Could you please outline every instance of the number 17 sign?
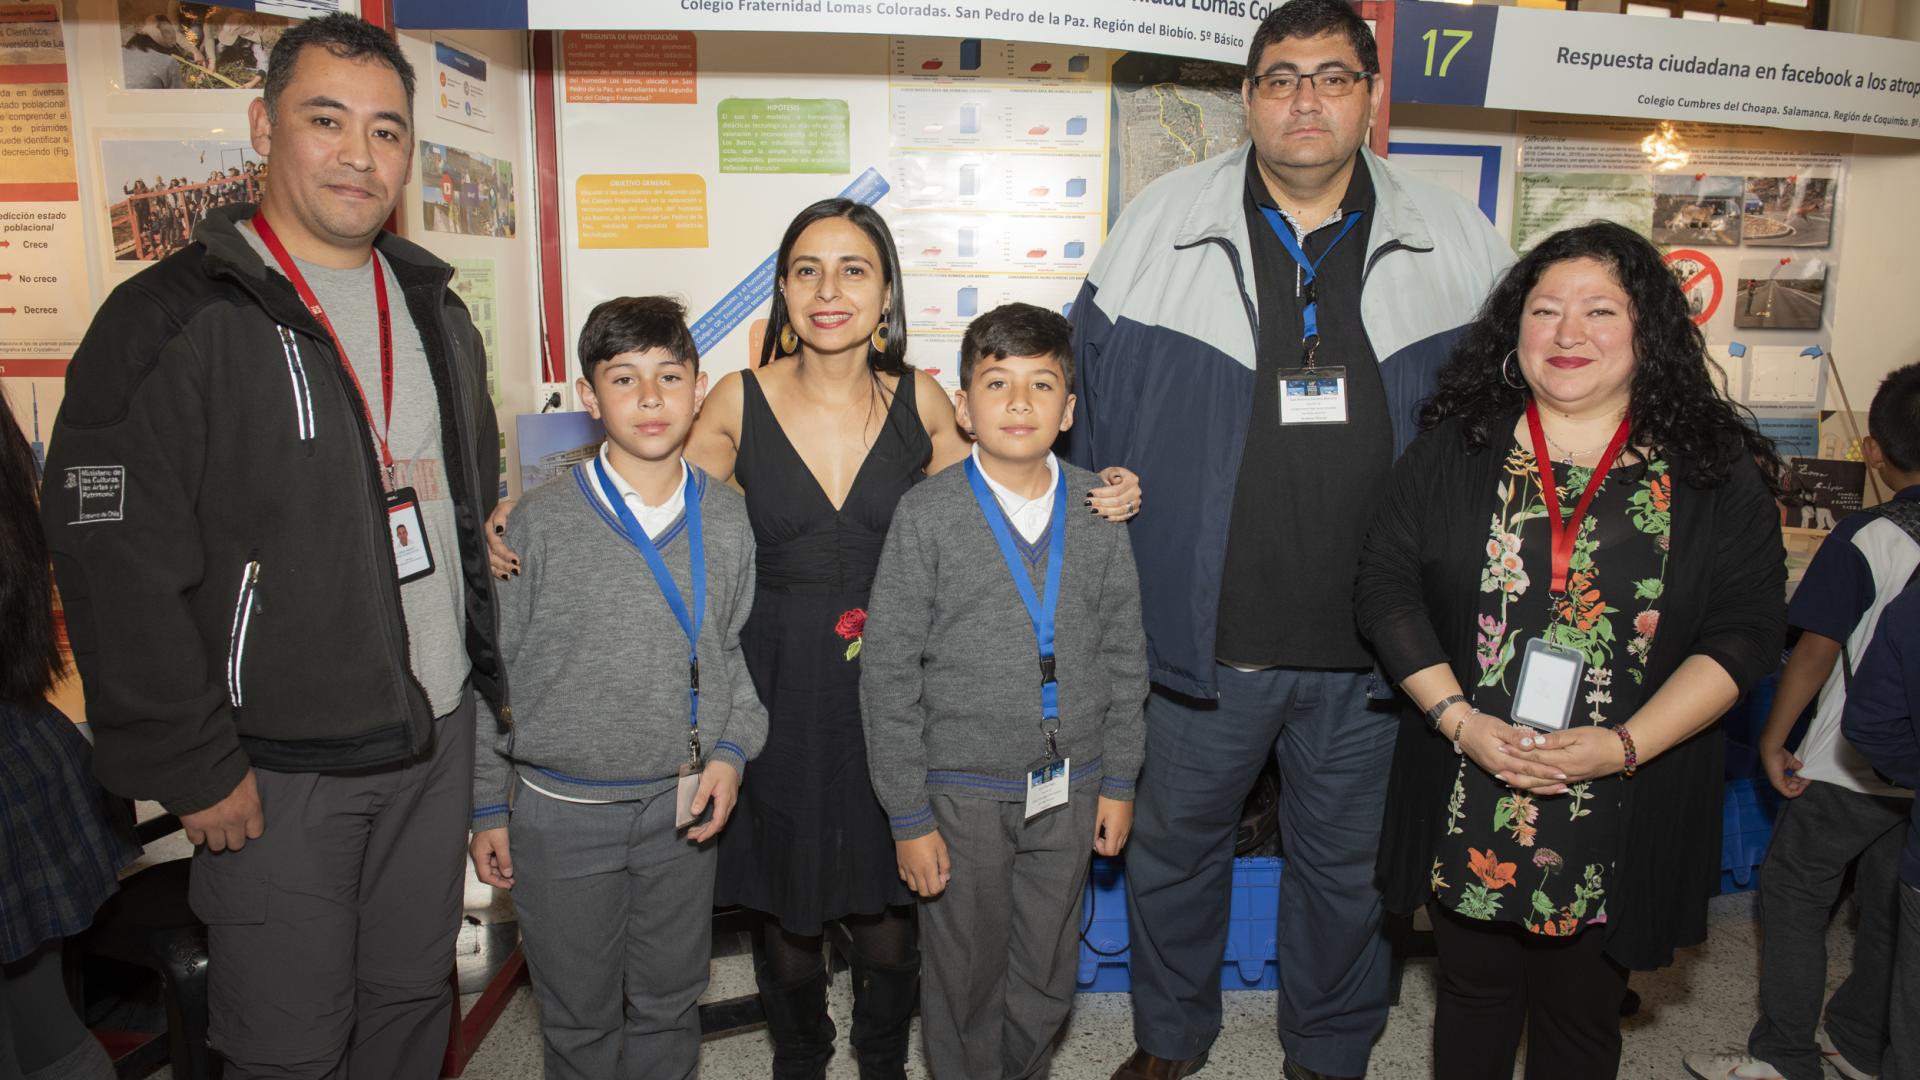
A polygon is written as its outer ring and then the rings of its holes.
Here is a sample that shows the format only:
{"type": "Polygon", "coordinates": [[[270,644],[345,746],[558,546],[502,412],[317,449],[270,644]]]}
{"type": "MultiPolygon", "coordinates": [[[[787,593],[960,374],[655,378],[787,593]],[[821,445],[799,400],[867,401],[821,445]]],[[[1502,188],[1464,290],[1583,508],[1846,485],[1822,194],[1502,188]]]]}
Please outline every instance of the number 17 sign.
{"type": "Polygon", "coordinates": [[[1427,3],[1402,3],[1396,6],[1393,51],[1394,62],[1392,95],[1394,102],[1484,106],[1498,7],[1427,3]]]}

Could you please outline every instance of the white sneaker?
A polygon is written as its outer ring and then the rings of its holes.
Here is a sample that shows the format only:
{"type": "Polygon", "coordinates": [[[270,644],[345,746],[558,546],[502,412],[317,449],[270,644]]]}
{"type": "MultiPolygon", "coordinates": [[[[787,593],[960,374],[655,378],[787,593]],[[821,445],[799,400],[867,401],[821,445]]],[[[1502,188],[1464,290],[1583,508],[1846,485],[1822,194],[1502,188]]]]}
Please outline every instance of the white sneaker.
{"type": "Polygon", "coordinates": [[[1817,1041],[1826,1063],[1847,1080],[1878,1080],[1877,1075],[1865,1072],[1852,1065],[1834,1045],[1822,1025],[1816,1032],[1817,1041]]]}
{"type": "Polygon", "coordinates": [[[1690,1074],[1700,1080],[1785,1080],[1782,1074],[1765,1062],[1757,1060],[1740,1050],[1724,1050],[1717,1052],[1705,1052],[1688,1055],[1682,1060],[1690,1074]]]}

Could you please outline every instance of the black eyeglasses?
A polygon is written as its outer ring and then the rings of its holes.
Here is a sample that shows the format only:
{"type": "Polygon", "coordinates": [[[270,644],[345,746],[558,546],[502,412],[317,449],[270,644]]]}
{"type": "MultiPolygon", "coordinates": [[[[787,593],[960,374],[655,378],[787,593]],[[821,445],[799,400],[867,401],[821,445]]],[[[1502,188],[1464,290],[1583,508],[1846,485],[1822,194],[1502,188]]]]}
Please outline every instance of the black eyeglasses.
{"type": "Polygon", "coordinates": [[[1254,94],[1264,100],[1286,100],[1292,98],[1304,83],[1311,83],[1320,96],[1339,98],[1348,95],[1364,80],[1372,76],[1372,72],[1337,69],[1326,69],[1310,73],[1274,72],[1249,78],[1254,94]]]}

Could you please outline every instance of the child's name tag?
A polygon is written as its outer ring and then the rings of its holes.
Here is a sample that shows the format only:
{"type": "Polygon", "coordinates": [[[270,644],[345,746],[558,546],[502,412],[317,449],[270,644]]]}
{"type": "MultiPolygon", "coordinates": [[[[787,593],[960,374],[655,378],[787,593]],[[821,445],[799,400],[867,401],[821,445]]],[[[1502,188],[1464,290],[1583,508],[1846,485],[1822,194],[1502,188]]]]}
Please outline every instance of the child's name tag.
{"type": "Polygon", "coordinates": [[[1280,388],[1280,421],[1282,425],[1344,423],[1348,421],[1345,367],[1335,366],[1283,370],[1279,372],[1280,388]]]}
{"type": "Polygon", "coordinates": [[[1047,759],[1028,770],[1026,793],[1025,816],[1029,820],[1042,813],[1066,804],[1070,796],[1070,758],[1047,759]]]}
{"type": "Polygon", "coordinates": [[[1586,661],[1583,654],[1577,650],[1535,638],[1527,641],[1514,694],[1511,720],[1545,731],[1558,731],[1568,728],[1578,698],[1586,661]]]}
{"type": "Polygon", "coordinates": [[[675,830],[685,829],[694,824],[698,818],[692,808],[699,786],[702,771],[692,763],[681,766],[677,783],[676,794],[675,830]]]}
{"type": "Polygon", "coordinates": [[[434,565],[416,494],[413,488],[401,488],[390,493],[386,498],[389,533],[398,579],[402,584],[433,574],[434,565]]]}

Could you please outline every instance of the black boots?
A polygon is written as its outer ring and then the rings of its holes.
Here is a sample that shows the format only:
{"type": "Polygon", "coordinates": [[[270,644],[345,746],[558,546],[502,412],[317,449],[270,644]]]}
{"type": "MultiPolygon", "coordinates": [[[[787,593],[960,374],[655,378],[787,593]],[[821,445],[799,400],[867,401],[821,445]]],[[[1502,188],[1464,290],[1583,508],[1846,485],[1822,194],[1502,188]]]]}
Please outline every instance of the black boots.
{"type": "Polygon", "coordinates": [[[866,963],[855,957],[850,972],[853,979],[853,1020],[850,1040],[858,1063],[860,1080],[906,1080],[904,1065],[908,1051],[911,1018],[917,1006],[919,965],[917,955],[910,965],[893,967],[866,963]]]}
{"type": "Polygon", "coordinates": [[[774,1053],[772,1080],[823,1080],[828,1062],[834,1053],[835,1026],[827,1013],[826,998],[829,975],[823,962],[815,972],[796,981],[783,984],[770,983],[764,967],[756,966],[756,979],[774,1053]]]}

